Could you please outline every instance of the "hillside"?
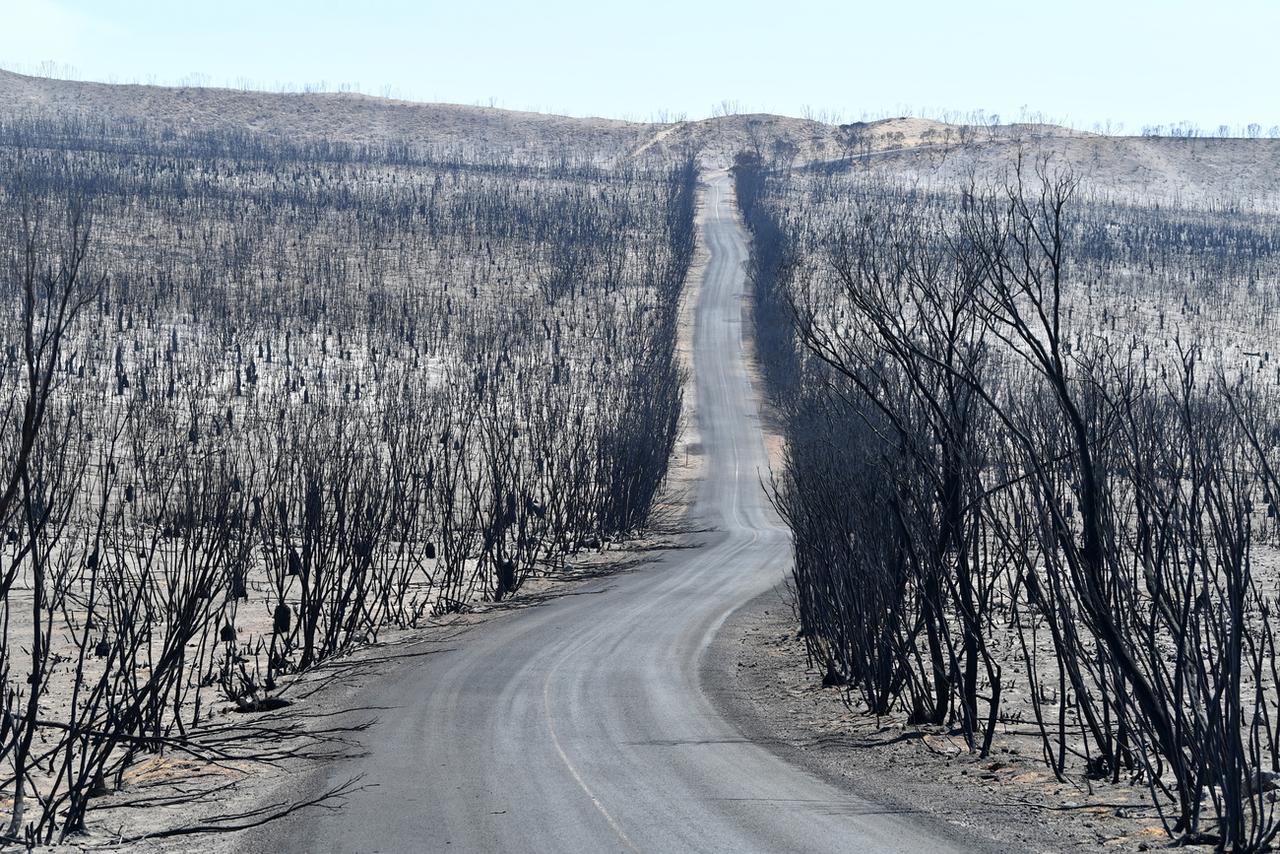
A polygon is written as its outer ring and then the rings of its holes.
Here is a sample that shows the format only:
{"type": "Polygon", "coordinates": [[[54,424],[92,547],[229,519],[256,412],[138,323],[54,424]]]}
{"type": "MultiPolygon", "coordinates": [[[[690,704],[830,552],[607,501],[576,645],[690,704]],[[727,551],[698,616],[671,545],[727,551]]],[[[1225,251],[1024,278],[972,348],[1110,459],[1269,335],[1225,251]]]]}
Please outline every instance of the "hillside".
{"type": "Polygon", "coordinates": [[[1057,163],[1068,164],[1085,178],[1088,190],[1123,201],[1144,201],[1200,207],[1242,206],[1259,210],[1280,211],[1280,140],[1227,138],[1117,137],[1074,134],[1033,135],[1000,128],[998,134],[967,145],[925,145],[873,155],[863,166],[912,178],[925,177],[959,185],[967,181],[970,174],[980,177],[999,177],[1014,161],[1020,148],[1032,156],[1049,155],[1057,163]]]}
{"type": "MultiPolygon", "coordinates": [[[[170,87],[98,83],[33,77],[0,70],[0,117],[73,117],[110,123],[140,123],[185,134],[233,129],[295,142],[321,139],[355,144],[409,141],[418,145],[445,149],[474,147],[509,151],[516,155],[553,156],[569,147],[591,151],[602,160],[662,155],[694,146],[716,165],[726,165],[738,151],[755,149],[769,157],[780,140],[791,144],[799,161],[836,159],[849,150],[845,143],[849,128],[856,128],[874,149],[959,141],[975,135],[972,130],[918,119],[895,119],[841,128],[814,121],[766,114],[740,114],[679,123],[639,123],[599,118],[578,118],[473,106],[410,102],[351,93],[274,93],[217,88],[170,87]]],[[[1049,133],[1070,133],[1054,127],[1049,133]]]]}
{"type": "Polygon", "coordinates": [[[75,116],[113,121],[143,121],[152,125],[191,131],[208,131],[232,128],[295,141],[323,138],[355,143],[413,140],[440,147],[476,146],[524,151],[549,151],[573,138],[577,145],[603,151],[625,150],[643,142],[646,126],[604,119],[578,119],[470,106],[413,103],[355,94],[317,93],[283,94],[226,89],[106,84],[38,78],[0,71],[0,113],[6,116],[75,116]]]}
{"type": "Polygon", "coordinates": [[[898,118],[840,126],[768,114],[733,115],[679,123],[638,123],[599,118],[579,118],[470,106],[411,102],[345,93],[272,93],[226,89],[105,84],[31,77],[0,70],[0,119],[76,117],[100,122],[140,124],[181,134],[233,130],[291,142],[327,140],[358,144],[401,143],[438,150],[486,150],[506,153],[517,159],[552,160],[571,150],[604,164],[635,159],[661,158],[694,148],[709,167],[728,166],[737,152],[754,150],[769,160],[781,154],[797,163],[820,162],[839,167],[874,168],[913,177],[931,176],[959,183],[971,175],[993,175],[1005,169],[1020,150],[1049,153],[1087,176],[1091,189],[1121,198],[1140,198],[1199,205],[1247,204],[1264,209],[1280,208],[1280,140],[1101,136],[1050,125],[963,126],[915,118],[898,118]]]}

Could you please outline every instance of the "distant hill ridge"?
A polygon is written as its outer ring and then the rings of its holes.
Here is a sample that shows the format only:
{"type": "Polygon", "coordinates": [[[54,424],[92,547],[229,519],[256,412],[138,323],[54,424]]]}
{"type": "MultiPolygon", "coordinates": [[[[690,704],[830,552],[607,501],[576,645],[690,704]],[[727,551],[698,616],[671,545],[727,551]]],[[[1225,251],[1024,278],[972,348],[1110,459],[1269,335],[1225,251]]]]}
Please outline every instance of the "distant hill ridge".
{"type": "Polygon", "coordinates": [[[443,149],[477,148],[543,158],[571,152],[586,153],[602,163],[659,158],[695,147],[710,166],[728,166],[739,151],[754,151],[770,158],[780,156],[796,163],[853,161],[854,166],[958,182],[971,173],[994,174],[1006,168],[1017,148],[1050,152],[1085,175],[1096,189],[1121,196],[1214,205],[1240,202],[1267,209],[1280,209],[1280,140],[1101,136],[1050,125],[965,126],[915,118],[899,118],[837,126],[809,120],[764,114],[731,115],[679,123],[642,123],[600,118],[578,118],[484,107],[412,102],[351,93],[274,93],[231,89],[110,84],[33,77],[0,70],[0,118],[70,116],[161,125],[179,133],[231,129],[294,142],[324,140],[358,144],[405,142],[443,149]]]}

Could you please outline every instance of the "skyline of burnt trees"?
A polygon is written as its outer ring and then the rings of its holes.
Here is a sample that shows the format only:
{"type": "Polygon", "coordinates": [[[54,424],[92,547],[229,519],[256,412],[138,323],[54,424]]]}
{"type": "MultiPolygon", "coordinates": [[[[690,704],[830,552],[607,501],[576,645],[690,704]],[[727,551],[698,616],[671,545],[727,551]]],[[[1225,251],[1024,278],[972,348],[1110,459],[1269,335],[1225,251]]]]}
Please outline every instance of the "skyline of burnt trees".
{"type": "Polygon", "coordinates": [[[221,702],[249,711],[272,708],[283,678],[376,637],[386,626],[408,626],[514,594],[533,575],[557,572],[573,554],[637,534],[648,525],[680,424],[682,377],[675,350],[678,308],[693,249],[695,164],[604,169],[571,154],[552,162],[517,162],[508,157],[308,143],[297,147],[234,134],[187,138],[108,132],[89,123],[7,122],[0,130],[0,205],[7,223],[29,208],[45,211],[42,231],[6,233],[4,389],[8,444],[0,576],[4,580],[0,710],[0,790],[11,799],[0,833],[15,843],[59,841],[81,830],[92,799],[110,793],[139,758],[168,750],[215,758],[192,741],[221,702]]]}
{"type": "Polygon", "coordinates": [[[795,593],[801,630],[814,663],[875,715],[902,714],[910,724],[951,727],[984,756],[1003,730],[1030,716],[1052,773],[1147,787],[1171,836],[1240,852],[1265,848],[1280,828],[1264,779],[1278,770],[1274,570],[1258,572],[1257,556],[1277,546],[1275,462],[1280,415],[1267,338],[1235,344],[1240,326],[1264,332],[1267,320],[1240,313],[1275,299],[1277,223],[1270,215],[1121,205],[1084,194],[1076,177],[1047,160],[1012,163],[1005,181],[950,187],[910,185],[866,171],[785,174],[746,156],[735,168],[740,204],[754,240],[751,270],[763,364],[787,434],[785,463],[774,486],[777,506],[793,533],[795,593]]]}

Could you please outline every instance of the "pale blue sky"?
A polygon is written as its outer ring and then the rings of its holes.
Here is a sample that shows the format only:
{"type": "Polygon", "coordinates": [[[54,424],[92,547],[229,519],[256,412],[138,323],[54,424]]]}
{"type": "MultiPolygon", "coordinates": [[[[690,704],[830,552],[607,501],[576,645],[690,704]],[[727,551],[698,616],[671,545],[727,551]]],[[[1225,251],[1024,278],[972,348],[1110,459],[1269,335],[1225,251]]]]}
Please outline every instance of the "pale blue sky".
{"type": "Polygon", "coordinates": [[[579,0],[533,0],[523,3],[368,0],[345,4],[288,0],[149,2],[138,0],[0,0],[0,66],[32,72],[51,61],[83,79],[172,83],[199,78],[215,85],[250,84],[258,88],[355,85],[362,91],[425,100],[485,104],[584,115],[649,118],[661,112],[701,118],[726,101],[745,109],[801,115],[807,108],[843,118],[978,109],[1016,120],[1022,108],[1084,128],[1108,119],[1134,133],[1143,125],[1188,120],[1205,127],[1280,124],[1280,0],[1008,2],[937,0],[933,2],[756,2],[752,0],[653,0],[628,4],[579,0]]]}

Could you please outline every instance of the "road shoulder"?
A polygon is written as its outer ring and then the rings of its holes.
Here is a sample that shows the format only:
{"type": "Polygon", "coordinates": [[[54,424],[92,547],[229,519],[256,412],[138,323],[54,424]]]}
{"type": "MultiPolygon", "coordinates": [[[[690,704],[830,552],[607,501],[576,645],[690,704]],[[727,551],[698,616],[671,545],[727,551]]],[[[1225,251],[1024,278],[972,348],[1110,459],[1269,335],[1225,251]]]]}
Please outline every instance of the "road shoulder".
{"type": "Polygon", "coordinates": [[[1112,804],[1073,785],[1047,780],[1040,757],[999,743],[986,760],[966,751],[960,738],[935,729],[905,726],[901,721],[873,718],[846,705],[842,689],[822,687],[822,674],[808,666],[803,640],[797,638],[795,623],[785,586],[781,584],[731,613],[715,637],[702,664],[702,683],[719,712],[746,738],[769,749],[784,760],[860,798],[940,822],[963,844],[977,850],[1045,852],[1107,851],[1140,851],[1165,846],[1169,840],[1136,815],[1145,793],[1133,791],[1133,807],[1112,804]]]}

